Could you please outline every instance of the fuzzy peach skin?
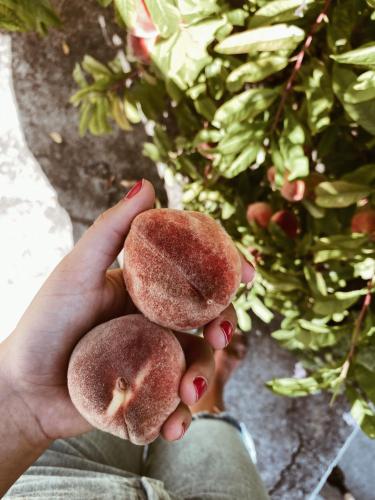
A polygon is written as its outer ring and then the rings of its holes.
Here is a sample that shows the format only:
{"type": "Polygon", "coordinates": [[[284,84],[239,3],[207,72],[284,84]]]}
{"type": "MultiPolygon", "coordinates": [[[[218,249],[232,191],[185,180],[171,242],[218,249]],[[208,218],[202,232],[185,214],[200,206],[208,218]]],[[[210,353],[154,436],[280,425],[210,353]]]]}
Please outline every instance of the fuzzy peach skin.
{"type": "Polygon", "coordinates": [[[272,208],[270,204],[265,202],[256,202],[249,205],[247,209],[247,213],[246,214],[248,222],[256,222],[260,226],[266,229],[268,225],[272,216],[272,208]]]}
{"type": "Polygon", "coordinates": [[[371,236],[375,241],[375,210],[370,208],[366,208],[363,210],[359,211],[354,214],[351,220],[351,231],[354,233],[358,233],[367,234],[371,236]]]}
{"type": "Polygon", "coordinates": [[[71,356],[68,369],[68,388],[71,399],[79,413],[93,426],[139,445],[150,443],[160,434],[161,428],[168,417],[177,407],[180,401],[178,393],[180,381],[185,371],[185,358],[179,343],[171,331],[152,323],[138,313],[114,319],[96,327],[84,336],[78,343],[71,356]]]}
{"type": "Polygon", "coordinates": [[[185,331],[202,326],[218,316],[231,302],[240,284],[241,276],[241,262],[239,254],[230,238],[221,226],[211,217],[197,212],[168,209],[151,209],[137,216],[133,221],[124,245],[125,255],[124,276],[126,287],[134,303],[141,312],[153,322],[178,331],[185,331]]]}
{"type": "Polygon", "coordinates": [[[289,238],[294,239],[297,237],[299,230],[299,223],[297,218],[293,212],[286,210],[282,210],[277,212],[271,217],[271,221],[279,226],[286,234],[289,238]]]}

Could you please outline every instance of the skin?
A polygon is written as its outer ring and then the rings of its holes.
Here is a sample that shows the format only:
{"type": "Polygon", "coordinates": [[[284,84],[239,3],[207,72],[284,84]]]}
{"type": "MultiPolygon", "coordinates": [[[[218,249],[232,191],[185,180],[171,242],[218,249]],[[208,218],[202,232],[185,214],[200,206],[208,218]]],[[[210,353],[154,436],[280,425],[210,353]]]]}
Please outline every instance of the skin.
{"type": "MultiPolygon", "coordinates": [[[[100,216],[84,235],[75,247],[56,267],[37,294],[12,333],[0,346],[0,497],[4,494],[19,476],[47,449],[53,440],[78,435],[91,429],[90,425],[80,416],[70,400],[66,383],[66,374],[70,355],[79,339],[97,324],[134,311],[134,307],[128,296],[123,282],[121,269],[107,270],[121,250],[132,220],[137,214],[154,206],[155,198],[154,187],[145,179],[140,190],[133,198],[126,198],[100,216]]],[[[204,328],[204,339],[178,332],[178,338],[184,351],[187,363],[187,369],[181,381],[180,389],[181,405],[166,419],[160,434],[166,439],[172,441],[180,438],[183,427],[188,427],[191,420],[190,406],[196,403],[196,392],[192,381],[198,376],[204,377],[210,386],[214,371],[213,349],[222,349],[227,344],[220,323],[224,320],[230,321],[235,329],[236,317],[233,306],[229,306],[221,315],[204,328]]],[[[254,269],[243,260],[243,282],[252,282],[254,275],[254,269]]]]}

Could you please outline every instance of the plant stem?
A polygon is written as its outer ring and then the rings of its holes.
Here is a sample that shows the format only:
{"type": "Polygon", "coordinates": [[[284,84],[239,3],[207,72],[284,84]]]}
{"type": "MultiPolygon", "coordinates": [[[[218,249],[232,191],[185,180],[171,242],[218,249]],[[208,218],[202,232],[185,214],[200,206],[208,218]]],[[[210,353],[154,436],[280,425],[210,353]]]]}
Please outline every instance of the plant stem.
{"type": "Polygon", "coordinates": [[[342,367],[341,372],[339,378],[343,380],[346,378],[353,356],[354,356],[357,343],[361,331],[361,327],[367,311],[370,305],[372,297],[372,288],[374,277],[368,282],[367,288],[368,290],[366,294],[359,314],[355,322],[355,323],[351,340],[350,348],[345,361],[342,367]]]}
{"type": "Polygon", "coordinates": [[[354,356],[357,343],[360,334],[363,321],[365,317],[367,311],[370,305],[371,301],[372,288],[375,276],[374,275],[367,285],[367,292],[364,299],[359,315],[356,319],[352,335],[349,351],[343,364],[340,373],[335,382],[335,389],[332,398],[330,402],[330,407],[333,404],[338,394],[341,385],[347,377],[351,362],[354,356]]]}
{"type": "Polygon", "coordinates": [[[300,69],[301,69],[305,54],[312,42],[313,37],[319,26],[323,20],[330,6],[331,0],[325,0],[325,2],[322,10],[317,17],[304,43],[302,48],[296,57],[296,61],[292,72],[284,88],[283,92],[273,123],[271,130],[271,134],[275,131],[281,116],[283,110],[285,105],[286,100],[292,88],[295,79],[300,69]]]}

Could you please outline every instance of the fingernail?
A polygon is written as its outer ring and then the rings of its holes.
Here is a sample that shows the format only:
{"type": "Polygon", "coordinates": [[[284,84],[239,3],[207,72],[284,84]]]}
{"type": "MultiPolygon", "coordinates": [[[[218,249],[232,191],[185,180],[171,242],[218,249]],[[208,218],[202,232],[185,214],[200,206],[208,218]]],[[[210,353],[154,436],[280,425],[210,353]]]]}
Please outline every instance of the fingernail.
{"type": "Polygon", "coordinates": [[[222,331],[225,338],[225,345],[228,345],[233,335],[233,327],[231,323],[229,321],[225,320],[220,325],[220,327],[222,331]]]}
{"type": "Polygon", "coordinates": [[[197,376],[193,381],[194,387],[195,387],[196,397],[196,401],[198,401],[206,390],[207,388],[207,382],[205,378],[201,376],[197,376]]]}
{"type": "Polygon", "coordinates": [[[135,196],[141,189],[143,185],[143,179],[142,179],[138,181],[134,184],[134,185],[128,192],[125,196],[125,199],[129,199],[135,196]]]}
{"type": "Polygon", "coordinates": [[[179,440],[180,440],[184,437],[186,430],[187,427],[185,423],[182,423],[182,430],[180,435],[178,439],[179,440]]]}

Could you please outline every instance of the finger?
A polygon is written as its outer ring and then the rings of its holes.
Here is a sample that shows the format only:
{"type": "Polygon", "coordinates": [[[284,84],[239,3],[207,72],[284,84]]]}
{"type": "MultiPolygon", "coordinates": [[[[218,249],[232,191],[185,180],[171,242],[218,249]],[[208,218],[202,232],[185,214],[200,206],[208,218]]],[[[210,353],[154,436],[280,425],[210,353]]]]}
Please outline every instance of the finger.
{"type": "Polygon", "coordinates": [[[254,266],[246,260],[242,254],[240,254],[241,261],[242,267],[242,276],[241,281],[246,284],[251,285],[255,279],[256,273],[254,266]]]}
{"type": "Polygon", "coordinates": [[[212,349],[206,341],[200,337],[190,334],[178,332],[176,335],[184,351],[187,365],[187,369],[180,383],[180,396],[182,401],[188,405],[193,405],[200,399],[205,392],[211,380],[214,373],[215,364],[212,349]]]}
{"type": "Polygon", "coordinates": [[[124,315],[137,313],[138,311],[128,293],[124,281],[122,269],[109,269],[106,273],[106,283],[104,289],[100,318],[97,320],[100,322],[105,322],[117,317],[124,315]]]}
{"type": "Polygon", "coordinates": [[[237,316],[234,308],[232,304],[231,304],[216,318],[205,326],[203,334],[206,341],[215,349],[222,349],[228,345],[234,333],[236,327],[237,321],[237,316]]]}
{"type": "Polygon", "coordinates": [[[154,206],[155,198],[155,192],[151,183],[144,179],[134,185],[132,190],[128,193],[126,197],[119,202],[113,207],[102,214],[86,232],[74,248],[69,257],[71,266],[74,262],[81,266],[82,262],[100,276],[112,263],[122,248],[126,235],[129,231],[132,220],[140,213],[154,206]]]}
{"type": "Polygon", "coordinates": [[[163,425],[161,432],[162,437],[168,441],[173,441],[181,439],[190,425],[192,418],[191,413],[188,407],[184,404],[180,403],[176,410],[170,415],[163,425]]]}

